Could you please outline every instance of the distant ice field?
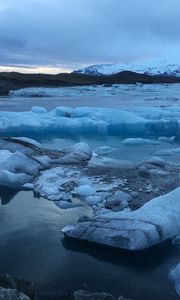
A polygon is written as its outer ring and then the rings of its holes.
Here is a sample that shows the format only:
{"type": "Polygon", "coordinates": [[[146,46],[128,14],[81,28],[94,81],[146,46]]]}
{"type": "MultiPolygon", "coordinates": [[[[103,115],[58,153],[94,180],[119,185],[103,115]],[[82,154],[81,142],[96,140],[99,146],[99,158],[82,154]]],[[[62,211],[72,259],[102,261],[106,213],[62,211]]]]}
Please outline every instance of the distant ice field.
{"type": "Polygon", "coordinates": [[[164,106],[179,105],[180,101],[180,84],[157,84],[141,85],[143,84],[119,85],[115,84],[111,86],[95,86],[73,87],[45,88],[28,88],[10,92],[10,97],[0,97],[0,110],[21,111],[26,110],[30,110],[32,106],[37,105],[45,107],[49,110],[61,105],[66,106],[85,106],[96,107],[94,106],[117,108],[117,107],[148,106],[164,106]]]}

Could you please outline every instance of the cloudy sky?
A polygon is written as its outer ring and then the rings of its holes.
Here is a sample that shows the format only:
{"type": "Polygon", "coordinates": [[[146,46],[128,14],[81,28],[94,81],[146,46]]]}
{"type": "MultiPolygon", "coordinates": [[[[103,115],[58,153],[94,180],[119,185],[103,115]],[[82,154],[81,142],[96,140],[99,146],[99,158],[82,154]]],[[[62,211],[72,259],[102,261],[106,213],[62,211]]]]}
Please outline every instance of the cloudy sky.
{"type": "Polygon", "coordinates": [[[25,72],[38,72],[57,73],[63,71],[68,71],[92,64],[136,61],[138,60],[142,61],[150,58],[167,59],[179,62],[178,61],[180,54],[180,0],[0,0],[0,71],[5,70],[17,70],[25,72]]]}

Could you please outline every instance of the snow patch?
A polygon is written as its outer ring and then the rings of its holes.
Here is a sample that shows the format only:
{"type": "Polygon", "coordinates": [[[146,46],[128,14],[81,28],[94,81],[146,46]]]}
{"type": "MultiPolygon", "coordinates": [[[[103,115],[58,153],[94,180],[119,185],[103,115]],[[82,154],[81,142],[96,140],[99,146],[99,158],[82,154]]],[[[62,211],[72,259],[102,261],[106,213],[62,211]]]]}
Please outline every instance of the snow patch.
{"type": "Polygon", "coordinates": [[[151,75],[153,75],[180,76],[180,64],[174,63],[169,63],[168,61],[164,60],[152,59],[150,59],[145,61],[139,62],[127,63],[107,64],[95,65],[84,68],[74,72],[77,73],[92,75],[110,75],[118,73],[124,71],[131,71],[144,74],[145,73],[151,75]]]}

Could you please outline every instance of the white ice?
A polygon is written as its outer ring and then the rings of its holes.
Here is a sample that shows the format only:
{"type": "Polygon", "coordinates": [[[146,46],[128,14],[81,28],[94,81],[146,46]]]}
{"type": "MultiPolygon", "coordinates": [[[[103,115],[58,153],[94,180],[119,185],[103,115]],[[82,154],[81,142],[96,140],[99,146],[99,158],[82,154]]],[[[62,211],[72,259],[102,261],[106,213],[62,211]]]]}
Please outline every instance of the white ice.
{"type": "Polygon", "coordinates": [[[75,192],[79,195],[83,197],[86,197],[94,195],[96,192],[96,190],[91,186],[87,184],[83,185],[80,185],[77,189],[76,187],[75,192]]]}
{"type": "MultiPolygon", "coordinates": [[[[13,138],[9,143],[4,140],[1,140],[2,144],[3,145],[5,149],[4,150],[0,150],[0,186],[4,186],[17,189],[21,189],[24,185],[31,183],[38,174],[43,165],[43,163],[42,162],[38,162],[38,159],[33,158],[28,155],[26,155],[22,150],[26,147],[17,144],[17,150],[21,148],[21,152],[19,151],[14,151],[16,147],[16,146],[13,142],[13,138]]],[[[28,144],[32,145],[33,147],[36,142],[32,140],[33,144],[31,144],[29,138],[28,140],[28,144]]],[[[22,137],[21,141],[26,141],[22,137]]]]}
{"type": "Polygon", "coordinates": [[[115,74],[122,71],[132,71],[140,73],[146,73],[152,75],[158,75],[160,74],[176,76],[180,76],[180,65],[176,62],[175,64],[172,59],[170,62],[169,59],[161,59],[163,60],[155,59],[146,59],[141,62],[137,61],[138,62],[128,63],[104,64],[95,65],[87,67],[76,72],[84,74],[98,75],[100,74],[104,75],[108,75],[115,74]]]}
{"type": "Polygon", "coordinates": [[[167,239],[174,237],[180,233],[180,207],[179,203],[180,197],[180,187],[165,195],[153,199],[148,202],[138,210],[131,212],[115,212],[108,214],[104,214],[82,222],[80,221],[75,225],[64,229],[63,232],[67,235],[76,238],[90,241],[106,245],[133,250],[140,250],[162,242],[167,239]]]}
{"type": "MultiPolygon", "coordinates": [[[[0,112],[0,134],[2,135],[11,134],[11,136],[34,134],[60,134],[64,133],[69,134],[83,134],[107,134],[119,136],[123,136],[140,138],[140,140],[136,140],[136,143],[148,143],[148,138],[152,136],[159,137],[178,137],[180,132],[180,108],[175,106],[170,108],[154,108],[150,107],[146,108],[137,108],[122,110],[123,109],[91,108],[86,107],[72,108],[59,107],[48,112],[43,108],[32,109],[32,111],[26,112],[0,112]],[[141,138],[145,138],[145,140],[141,140],[141,138]]],[[[135,140],[127,140],[123,143],[129,143],[135,140]]]]}
{"type": "Polygon", "coordinates": [[[121,143],[124,145],[141,145],[152,144],[156,144],[154,145],[160,144],[160,141],[157,140],[153,140],[141,138],[128,138],[124,140],[121,143]]]}
{"type": "MultiPolygon", "coordinates": [[[[96,106],[100,103],[102,107],[116,108],[125,107],[129,107],[150,106],[160,107],[167,106],[171,107],[172,105],[180,103],[179,102],[180,84],[133,84],[115,84],[108,86],[104,85],[90,86],[83,86],[51,88],[46,88],[42,87],[36,88],[27,88],[10,92],[10,96],[8,103],[13,104],[10,106],[16,109],[18,103],[20,103],[17,108],[22,111],[21,104],[24,107],[30,107],[27,102],[33,103],[34,106],[37,103],[42,103],[46,104],[46,107],[53,107],[57,106],[60,100],[63,105],[78,106],[82,106],[83,104],[90,107],[96,106]],[[31,101],[26,101],[25,97],[34,97],[28,100],[31,101]],[[43,98],[39,100],[37,97],[43,95],[43,98]],[[49,100],[48,97],[54,98],[49,100]],[[53,102],[53,106],[50,104],[53,102]]],[[[64,113],[66,116],[71,115],[71,110],[69,107],[69,111],[65,109],[64,113]]],[[[62,110],[58,112],[63,115],[62,110]]]]}

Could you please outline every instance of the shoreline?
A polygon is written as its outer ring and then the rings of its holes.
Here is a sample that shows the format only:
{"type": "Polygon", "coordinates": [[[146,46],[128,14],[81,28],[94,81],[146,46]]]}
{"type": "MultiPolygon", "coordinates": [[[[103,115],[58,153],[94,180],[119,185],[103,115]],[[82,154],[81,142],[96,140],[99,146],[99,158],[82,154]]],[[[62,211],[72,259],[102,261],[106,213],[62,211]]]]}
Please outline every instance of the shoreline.
{"type": "Polygon", "coordinates": [[[34,87],[46,87],[48,88],[61,87],[82,86],[99,85],[126,84],[135,84],[139,83],[146,84],[151,84],[180,83],[180,77],[159,75],[149,75],[137,73],[129,71],[123,71],[114,75],[98,76],[87,75],[75,73],[63,73],[55,75],[41,74],[25,74],[13,72],[0,72],[0,96],[7,96],[11,90],[15,90],[23,88],[34,87]]]}

